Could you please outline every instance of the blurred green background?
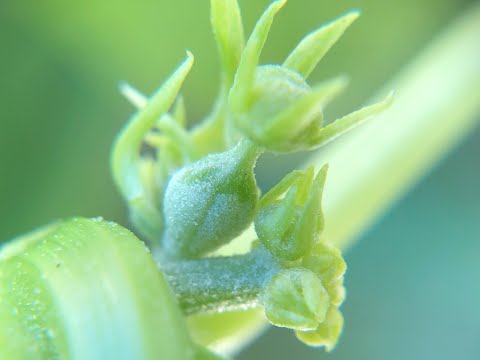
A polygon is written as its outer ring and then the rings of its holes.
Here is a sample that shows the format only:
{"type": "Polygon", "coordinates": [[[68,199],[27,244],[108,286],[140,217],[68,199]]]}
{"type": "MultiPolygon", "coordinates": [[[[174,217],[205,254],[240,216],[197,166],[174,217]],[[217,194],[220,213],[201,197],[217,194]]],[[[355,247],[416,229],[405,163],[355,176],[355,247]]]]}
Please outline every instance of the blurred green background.
{"type": "MultiPolygon", "coordinates": [[[[110,177],[108,161],[110,146],[116,133],[133,110],[117,92],[118,81],[126,80],[149,94],[184,56],[185,47],[196,56],[194,67],[184,87],[189,119],[193,123],[208,112],[217,89],[218,61],[209,23],[209,0],[144,0],[140,1],[48,0],[1,0],[0,5],[0,80],[0,240],[5,240],[54,219],[77,215],[101,216],[128,226],[125,209],[110,177]]],[[[277,329],[270,331],[240,355],[239,359],[408,359],[480,359],[480,133],[479,129],[397,205],[347,253],[349,268],[347,279],[348,299],[344,307],[346,322],[345,332],[337,349],[330,355],[298,344],[290,331],[277,329]]],[[[346,112],[365,101],[473,1],[463,0],[433,0],[390,2],[379,0],[290,0],[274,24],[262,61],[279,63],[306,32],[352,8],[361,8],[364,13],[323,61],[312,77],[312,83],[340,73],[350,74],[351,85],[347,93],[328,110],[329,117],[346,112]]],[[[247,33],[269,0],[240,0],[247,33]]],[[[261,162],[270,170],[258,172],[265,189],[286,167],[287,160],[276,158],[274,163],[261,162]]]]}

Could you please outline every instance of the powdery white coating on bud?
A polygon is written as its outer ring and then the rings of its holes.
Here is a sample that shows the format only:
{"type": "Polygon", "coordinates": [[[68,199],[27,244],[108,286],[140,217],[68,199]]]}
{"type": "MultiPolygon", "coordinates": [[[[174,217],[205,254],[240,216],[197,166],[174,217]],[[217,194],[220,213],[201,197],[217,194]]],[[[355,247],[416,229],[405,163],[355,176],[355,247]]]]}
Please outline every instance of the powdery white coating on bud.
{"type": "Polygon", "coordinates": [[[183,168],[174,175],[167,186],[164,201],[164,212],[166,231],[163,241],[163,245],[168,253],[181,255],[190,258],[199,257],[221,246],[240,234],[252,221],[258,198],[258,191],[254,177],[253,170],[258,154],[257,150],[247,141],[242,141],[234,148],[223,153],[213,154],[206,157],[183,168]]]}

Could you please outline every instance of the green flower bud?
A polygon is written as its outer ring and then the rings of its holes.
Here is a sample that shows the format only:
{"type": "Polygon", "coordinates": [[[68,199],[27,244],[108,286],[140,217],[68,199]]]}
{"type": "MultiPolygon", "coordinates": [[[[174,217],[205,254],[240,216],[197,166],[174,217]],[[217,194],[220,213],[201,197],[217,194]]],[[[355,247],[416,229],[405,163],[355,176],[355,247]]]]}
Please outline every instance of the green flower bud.
{"type": "Polygon", "coordinates": [[[253,218],[258,199],[258,191],[254,176],[253,169],[260,152],[249,141],[243,140],[235,147],[225,152],[210,155],[198,161],[185,166],[172,177],[166,188],[164,200],[164,214],[166,231],[163,240],[163,245],[167,253],[193,258],[202,256],[228,242],[245,230],[251,222],[253,218]]]}
{"type": "Polygon", "coordinates": [[[290,261],[295,260],[309,253],[311,248],[318,237],[323,228],[323,217],[321,209],[321,200],[327,169],[326,165],[313,180],[313,167],[303,173],[298,171],[292,173],[288,176],[262,198],[254,223],[257,236],[268,250],[280,259],[290,261]],[[286,195],[281,201],[276,199],[291,186],[286,195]]]}
{"type": "Polygon", "coordinates": [[[309,254],[302,259],[302,265],[315,273],[321,280],[330,296],[331,302],[333,305],[338,306],[345,300],[345,288],[343,285],[343,276],[346,270],[346,264],[343,258],[342,258],[340,250],[332,246],[326,244],[322,242],[318,242],[313,247],[309,254]]]}
{"type": "Polygon", "coordinates": [[[293,268],[280,271],[268,284],[264,293],[264,299],[265,313],[269,321],[276,326],[292,328],[298,330],[313,330],[317,328],[319,323],[323,322],[330,304],[329,296],[322,284],[321,280],[311,271],[303,268],[293,268]]]}
{"type": "MultiPolygon", "coordinates": [[[[283,66],[277,65],[264,65],[256,67],[255,78],[250,95],[250,103],[247,121],[247,116],[243,117],[240,114],[237,120],[242,129],[248,132],[252,137],[256,137],[261,141],[268,124],[268,120],[275,116],[282,111],[286,109],[311,91],[310,87],[300,74],[283,66]]],[[[316,114],[311,114],[315,117],[316,114]]]]}
{"type": "MultiPolygon", "coordinates": [[[[322,127],[323,109],[346,85],[345,78],[340,78],[317,85],[312,88],[306,83],[306,79],[323,57],[349,26],[359,15],[359,11],[352,11],[325,25],[306,36],[290,54],[282,65],[258,65],[259,58],[275,15],[285,3],[285,0],[272,2],[257,23],[241,55],[232,88],[229,95],[229,109],[236,127],[258,145],[272,152],[291,152],[315,148],[324,144],[361,122],[365,118],[387,107],[390,101],[371,106],[346,116],[324,128],[322,127]]],[[[233,54],[238,55],[238,50],[243,42],[243,35],[240,40],[233,41],[237,45],[233,54]]],[[[228,49],[224,45],[221,49],[228,49]]]]}
{"type": "Polygon", "coordinates": [[[328,311],[325,321],[318,326],[318,328],[312,331],[297,331],[295,332],[298,339],[308,345],[313,346],[325,346],[326,351],[331,351],[335,346],[341,334],[343,326],[343,317],[341,313],[337,308],[331,307],[328,311]]]}
{"type": "Polygon", "coordinates": [[[340,278],[327,284],[325,284],[325,287],[330,296],[331,304],[338,307],[339,306],[344,302],[346,296],[346,292],[345,287],[343,284],[343,277],[340,278]]]}
{"type": "Polygon", "coordinates": [[[304,150],[306,141],[317,129],[321,128],[323,119],[322,110],[328,102],[346,86],[346,79],[342,77],[319,85],[312,89],[305,81],[301,75],[290,69],[279,65],[264,65],[256,68],[255,79],[250,90],[248,101],[249,106],[243,112],[236,112],[232,110],[235,125],[254,142],[272,152],[290,152],[304,150]]]}
{"type": "Polygon", "coordinates": [[[346,264],[339,249],[321,242],[317,242],[313,247],[311,252],[303,258],[302,265],[315,273],[321,279],[323,283],[328,284],[336,281],[342,278],[346,270],[346,264]]]}

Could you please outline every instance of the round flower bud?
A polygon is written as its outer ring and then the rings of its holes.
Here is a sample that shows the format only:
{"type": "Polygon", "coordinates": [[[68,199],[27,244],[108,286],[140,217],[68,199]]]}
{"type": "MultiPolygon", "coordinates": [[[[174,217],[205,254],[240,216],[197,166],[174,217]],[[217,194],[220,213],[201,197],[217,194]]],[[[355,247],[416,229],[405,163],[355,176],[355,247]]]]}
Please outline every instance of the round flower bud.
{"type": "Polygon", "coordinates": [[[166,252],[172,254],[190,258],[199,257],[227,243],[241,233],[252,222],[258,198],[258,191],[255,180],[253,170],[259,152],[250,142],[243,140],[235,147],[225,152],[210,155],[181,169],[172,177],[167,186],[164,199],[164,205],[165,233],[162,241],[166,252]]]}
{"type": "Polygon", "coordinates": [[[326,102],[343,87],[345,83],[344,79],[340,79],[321,86],[313,91],[301,74],[284,66],[278,65],[263,65],[256,67],[254,77],[246,103],[241,111],[232,110],[234,121],[237,127],[247,135],[253,142],[273,152],[285,152],[296,151],[301,141],[311,130],[320,128],[322,123],[322,109],[326,102]]]}
{"type": "MultiPolygon", "coordinates": [[[[254,141],[268,148],[272,147],[274,142],[278,140],[270,135],[276,135],[275,132],[267,135],[271,120],[294,103],[311,91],[310,87],[305,81],[300,74],[285,67],[278,65],[264,65],[256,67],[255,76],[249,99],[249,104],[248,113],[244,115],[237,114],[236,121],[237,126],[250,136],[254,141]]],[[[312,121],[315,116],[320,114],[312,114],[312,121]]]]}
{"type": "Polygon", "coordinates": [[[332,246],[330,246],[322,242],[318,242],[313,246],[312,250],[302,261],[303,266],[311,270],[321,279],[323,283],[327,284],[335,282],[342,278],[346,270],[346,264],[341,254],[340,250],[332,246]]]}
{"type": "Polygon", "coordinates": [[[333,350],[341,334],[343,326],[343,317],[338,308],[332,307],[328,311],[325,321],[318,326],[318,328],[312,331],[296,331],[296,335],[299,340],[311,346],[318,346],[316,347],[324,346],[327,351],[333,350]]]}
{"type": "Polygon", "coordinates": [[[317,328],[319,323],[323,322],[330,304],[329,296],[322,284],[321,280],[312,272],[303,268],[291,268],[279,272],[268,284],[264,293],[264,299],[265,313],[268,320],[273,324],[277,326],[286,327],[298,330],[313,330],[317,328]]]}

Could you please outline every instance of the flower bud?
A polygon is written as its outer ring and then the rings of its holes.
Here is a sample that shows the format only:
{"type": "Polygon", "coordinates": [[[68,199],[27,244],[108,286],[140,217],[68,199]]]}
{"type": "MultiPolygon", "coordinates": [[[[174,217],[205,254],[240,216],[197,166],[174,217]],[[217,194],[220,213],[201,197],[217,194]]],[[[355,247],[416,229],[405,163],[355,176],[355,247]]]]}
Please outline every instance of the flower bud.
{"type": "Polygon", "coordinates": [[[329,296],[322,284],[321,280],[311,271],[303,268],[292,268],[280,271],[268,284],[264,293],[264,299],[265,313],[269,321],[276,326],[286,327],[298,330],[313,330],[317,328],[319,323],[324,321],[330,302],[329,296]]]}
{"type": "Polygon", "coordinates": [[[315,273],[323,282],[327,284],[342,278],[346,270],[346,264],[342,257],[340,250],[332,246],[326,244],[322,242],[318,242],[313,247],[311,251],[302,261],[302,265],[315,273]]]}
{"type": "Polygon", "coordinates": [[[325,321],[318,326],[318,328],[312,331],[296,331],[296,335],[298,339],[308,345],[320,347],[321,346],[325,346],[326,350],[331,351],[335,346],[341,334],[343,326],[343,317],[340,311],[334,307],[330,307],[326,316],[325,321]]]}
{"type": "Polygon", "coordinates": [[[218,248],[240,234],[252,222],[258,198],[258,191],[255,180],[253,170],[259,152],[250,142],[243,140],[235,147],[225,152],[210,155],[184,167],[173,176],[167,186],[164,199],[164,215],[166,231],[163,240],[163,245],[166,251],[173,255],[180,255],[184,257],[199,257],[218,248]]]}
{"type": "MultiPolygon", "coordinates": [[[[257,23],[241,55],[229,97],[229,107],[234,125],[253,142],[269,151],[276,152],[292,152],[311,149],[321,146],[359,123],[365,118],[385,108],[389,103],[381,103],[346,116],[324,128],[322,127],[323,109],[347,84],[343,77],[311,87],[306,83],[306,79],[323,57],[358,16],[358,11],[352,11],[308,34],[290,54],[282,65],[267,65],[259,66],[259,58],[275,15],[285,3],[285,0],[273,1],[257,23]]],[[[234,54],[238,55],[238,45],[234,54]]],[[[236,45],[241,44],[237,38],[236,45]]]]}
{"type": "Polygon", "coordinates": [[[262,198],[254,223],[257,236],[267,249],[281,260],[293,261],[307,254],[317,239],[319,234],[323,228],[323,218],[321,210],[321,199],[327,168],[325,166],[317,175],[312,183],[313,173],[312,167],[304,173],[296,172],[287,177],[262,198]],[[290,185],[292,185],[282,200],[276,200],[290,185]]]}
{"type": "Polygon", "coordinates": [[[254,142],[270,151],[283,153],[298,151],[304,148],[305,139],[321,127],[323,118],[322,111],[326,104],[336,96],[346,85],[346,79],[342,77],[320,84],[312,89],[301,75],[286,67],[278,65],[263,65],[256,68],[254,80],[249,92],[248,105],[243,112],[237,112],[232,108],[233,119],[236,126],[254,142]]]}
{"type": "Polygon", "coordinates": [[[302,260],[302,265],[316,274],[321,280],[330,296],[331,302],[333,305],[338,306],[345,300],[345,289],[343,285],[343,276],[346,270],[346,264],[339,249],[321,242],[317,242],[313,247],[309,253],[302,260]]]}

